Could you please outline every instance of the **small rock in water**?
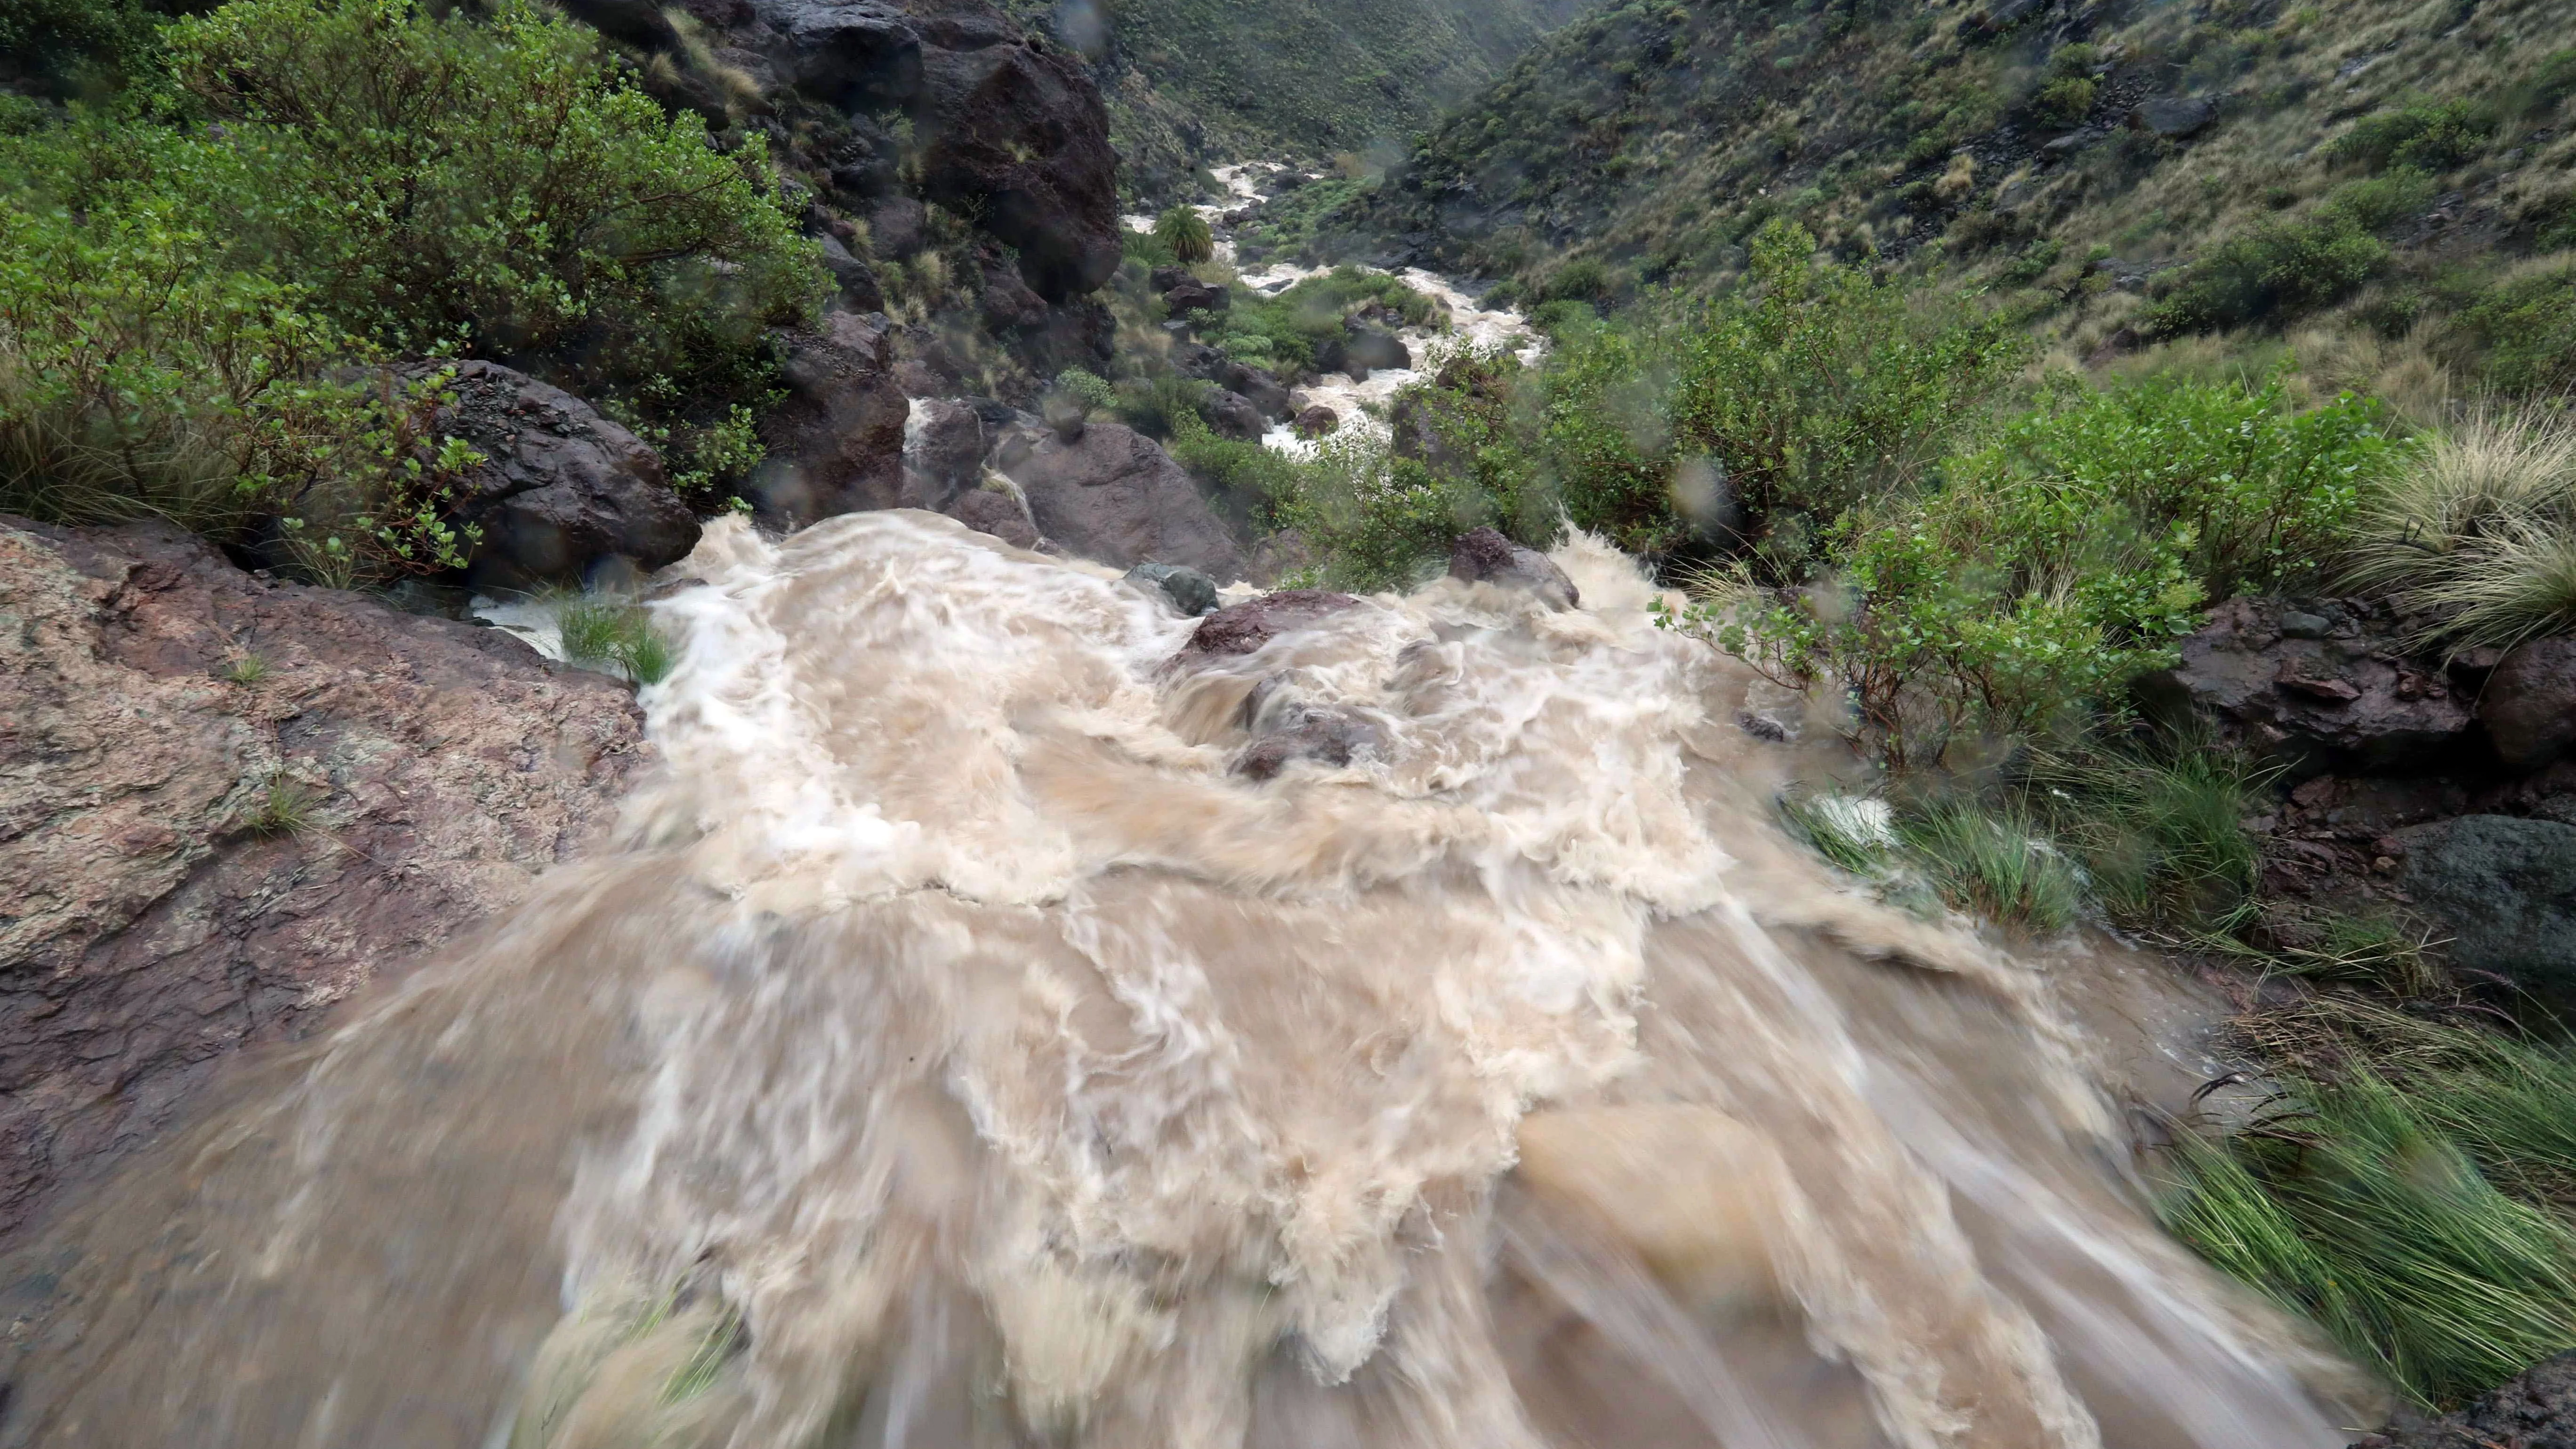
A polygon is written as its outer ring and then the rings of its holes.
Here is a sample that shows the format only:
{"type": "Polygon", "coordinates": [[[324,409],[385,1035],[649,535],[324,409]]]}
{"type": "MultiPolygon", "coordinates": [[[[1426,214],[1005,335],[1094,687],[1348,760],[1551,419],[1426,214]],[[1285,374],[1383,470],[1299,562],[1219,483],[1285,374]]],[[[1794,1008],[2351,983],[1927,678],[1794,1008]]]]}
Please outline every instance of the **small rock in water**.
{"type": "Polygon", "coordinates": [[[1352,376],[1363,376],[1363,370],[1410,370],[1415,364],[1409,349],[1397,336],[1380,328],[1362,326],[1352,328],[1344,352],[1352,376]]]}
{"type": "Polygon", "coordinates": [[[1335,410],[1322,404],[1314,404],[1307,407],[1296,416],[1295,427],[1299,435],[1311,439],[1323,437],[1340,427],[1340,416],[1335,410]]]}
{"type": "Polygon", "coordinates": [[[1218,587],[1207,575],[1183,566],[1149,561],[1131,568],[1125,576],[1127,581],[1149,589],[1158,590],[1185,616],[1203,616],[1215,612],[1219,606],[1218,587]]]}
{"type": "Polygon", "coordinates": [[[1557,565],[1543,553],[1515,543],[1493,528],[1481,527],[1461,536],[1454,546],[1449,575],[1470,583],[1487,582],[1534,591],[1554,609],[1569,609],[1580,605],[1579,590],[1557,565]]]}

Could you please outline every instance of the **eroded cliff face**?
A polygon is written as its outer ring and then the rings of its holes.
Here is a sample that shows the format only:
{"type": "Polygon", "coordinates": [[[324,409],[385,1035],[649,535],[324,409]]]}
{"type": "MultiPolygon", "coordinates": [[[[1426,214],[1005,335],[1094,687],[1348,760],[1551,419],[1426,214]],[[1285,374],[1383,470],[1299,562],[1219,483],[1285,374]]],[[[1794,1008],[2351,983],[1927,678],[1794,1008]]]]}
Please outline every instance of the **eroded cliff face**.
{"type": "Polygon", "coordinates": [[[643,758],[642,719],[626,689],[608,678],[550,663],[502,631],[403,614],[360,595],[272,582],[240,571],[203,544],[157,525],[86,532],[0,519],[0,1236],[38,1214],[60,1185],[151,1136],[221,1056],[251,1041],[298,1036],[351,991],[524,897],[537,875],[576,854],[613,819],[616,801],[643,758]]]}

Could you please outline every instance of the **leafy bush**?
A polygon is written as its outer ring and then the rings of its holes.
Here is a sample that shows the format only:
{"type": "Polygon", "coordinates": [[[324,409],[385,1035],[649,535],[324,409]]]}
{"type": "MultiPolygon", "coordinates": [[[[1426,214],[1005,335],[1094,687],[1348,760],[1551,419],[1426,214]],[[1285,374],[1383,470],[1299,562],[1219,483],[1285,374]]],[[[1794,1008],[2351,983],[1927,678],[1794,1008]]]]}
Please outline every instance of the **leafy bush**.
{"type": "Polygon", "coordinates": [[[1066,368],[1055,378],[1055,387],[1058,392],[1077,401],[1086,408],[1113,409],[1118,405],[1118,394],[1114,385],[1096,374],[1081,368],[1066,368]]]}
{"type": "Polygon", "coordinates": [[[1361,591],[1407,588],[1438,572],[1457,534],[1483,520],[1483,506],[1473,489],[1436,475],[1418,461],[1393,456],[1383,441],[1359,429],[1345,429],[1322,442],[1313,459],[1298,470],[1295,492],[1277,512],[1282,525],[1299,531],[1319,561],[1315,583],[1361,591]]]}
{"type": "Polygon", "coordinates": [[[2411,167],[2399,167],[2386,174],[2345,183],[2328,196],[2323,206],[2328,212],[2346,217],[2364,231],[2383,232],[2396,225],[2422,217],[2433,205],[2438,188],[2430,173],[2411,167]]]}
{"type": "Polygon", "coordinates": [[[2173,286],[2146,317],[2153,330],[2167,334],[2213,330],[2293,317],[2339,301],[2383,268],[2389,257],[2388,249],[2347,212],[2323,207],[2309,219],[2266,222],[2217,245],[2183,268],[2173,286]]]}
{"type": "Polygon", "coordinates": [[[1265,533],[1284,526],[1284,515],[1299,494],[1303,475],[1297,462],[1260,442],[1219,436],[1195,415],[1181,417],[1166,447],[1172,457],[1190,472],[1232,520],[1265,533]]]}
{"type": "Polygon", "coordinates": [[[1329,349],[1345,340],[1347,322],[1358,314],[1375,314],[1406,327],[1427,327],[1444,321],[1439,305],[1394,277],[1344,266],[1326,274],[1305,278],[1274,296],[1238,290],[1221,322],[1225,331],[1217,344],[1233,358],[1249,365],[1289,374],[1315,369],[1329,349]]]}
{"type": "Polygon", "coordinates": [[[1854,502],[1909,486],[1956,440],[2020,358],[2023,342],[2002,318],[1961,308],[1863,270],[1815,259],[1813,238],[1793,224],[1774,220],[1755,239],[1747,290],[1698,306],[1669,310],[1639,325],[1568,333],[1549,375],[1543,443],[1569,517],[1635,553],[1660,554],[1693,544],[1757,542],[1765,576],[1786,581],[1800,576],[1820,530],[1854,502]],[[1715,489],[1685,489],[1677,506],[1674,483],[1685,467],[1708,470],[1715,489]]]}
{"type": "Polygon", "coordinates": [[[2422,102],[2376,112],[2363,118],[2328,148],[2334,156],[2359,162],[2375,171],[2395,165],[2438,174],[2455,168],[2482,150],[2497,128],[2496,119],[2478,104],[2463,98],[2438,103],[2422,102]]]}
{"type": "Polygon", "coordinates": [[[2050,80],[2034,97],[2032,107],[2035,116],[2047,125],[2072,126],[2081,124],[2089,114],[2094,104],[2096,89],[2094,81],[2085,76],[2069,75],[2050,80]]]}
{"type": "Polygon", "coordinates": [[[365,354],[363,347],[310,309],[301,289],[211,265],[209,240],[172,201],[152,197],[83,219],[15,197],[0,202],[0,509],[77,524],[157,516],[226,541],[245,543],[256,524],[278,520],[287,552],[325,583],[458,566],[475,539],[443,521],[451,487],[479,459],[459,441],[431,435],[440,379],[403,384],[381,368],[346,369],[326,381],[324,368],[365,354]]]}
{"type": "Polygon", "coordinates": [[[2502,392],[2525,393],[2563,390],[2576,385],[2576,266],[2558,266],[2512,278],[2475,301],[2460,317],[2463,326],[2483,345],[2489,380],[2502,392]]]}
{"type": "Polygon", "coordinates": [[[1120,382],[1114,390],[1114,409],[1125,424],[1158,440],[1170,437],[1181,425],[1181,420],[1198,418],[1200,406],[1213,391],[1211,383],[1164,372],[1120,382]]]}
{"type": "Polygon", "coordinates": [[[76,89],[86,80],[134,72],[145,66],[159,21],[174,7],[149,0],[16,0],[0,10],[0,56],[7,56],[17,70],[58,93],[76,89]]]}
{"type": "Polygon", "coordinates": [[[516,0],[502,0],[488,22],[426,15],[407,0],[236,0],[211,14],[174,23],[166,33],[177,78],[218,125],[200,131],[101,136],[66,179],[83,204],[156,189],[200,207],[235,260],[298,278],[322,310],[389,347],[410,351],[452,346],[494,355],[550,357],[587,390],[741,400],[765,388],[761,330],[816,306],[827,284],[812,245],[795,234],[758,141],[727,157],[712,149],[696,116],[669,116],[607,63],[595,33],[516,0]]]}

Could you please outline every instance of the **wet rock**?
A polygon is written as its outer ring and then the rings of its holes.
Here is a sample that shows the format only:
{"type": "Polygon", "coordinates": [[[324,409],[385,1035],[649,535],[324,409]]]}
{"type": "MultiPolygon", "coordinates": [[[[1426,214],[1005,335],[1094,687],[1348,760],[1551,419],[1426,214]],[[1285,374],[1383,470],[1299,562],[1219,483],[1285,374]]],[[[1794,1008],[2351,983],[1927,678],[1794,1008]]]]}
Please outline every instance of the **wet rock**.
{"type": "Polygon", "coordinates": [[[1320,706],[1295,706],[1277,713],[1264,730],[1233,762],[1232,773],[1260,782],[1275,779],[1290,763],[1304,761],[1331,768],[1345,768],[1360,759],[1384,755],[1385,734],[1374,722],[1348,709],[1320,706]]]}
{"type": "Polygon", "coordinates": [[[872,252],[877,256],[906,261],[919,254],[926,246],[926,211],[921,202],[911,197],[894,196],[878,201],[867,213],[872,252]]]}
{"type": "Polygon", "coordinates": [[[1292,415],[1288,389],[1268,372],[1238,363],[1228,363],[1218,380],[1228,389],[1250,401],[1266,420],[1286,422],[1292,415]]]}
{"type": "Polygon", "coordinates": [[[884,305],[883,294],[872,268],[853,254],[837,237],[826,234],[819,238],[824,264],[839,287],[841,299],[852,309],[861,313],[881,311],[884,305]]]}
{"type": "Polygon", "coordinates": [[[941,511],[961,495],[980,486],[986,443],[983,421],[974,408],[955,400],[918,400],[912,403],[904,443],[905,487],[901,505],[941,511]]]}
{"type": "Polygon", "coordinates": [[[1047,303],[1022,279],[1017,270],[997,261],[988,261],[984,269],[979,304],[981,318],[987,330],[999,334],[1040,326],[1047,320],[1047,303]]]}
{"type": "Polygon", "coordinates": [[[2565,1449],[2576,1444],[2576,1353],[2566,1353],[2541,1362],[2457,1412],[2429,1422],[2411,1422],[2362,1439],[2353,1449],[2565,1449]]]}
{"type": "Polygon", "coordinates": [[[1024,503],[1007,492],[997,488],[979,488],[959,495],[950,501],[942,511],[972,529],[990,535],[1019,548],[1035,551],[1046,546],[1024,503]]]}
{"type": "Polygon", "coordinates": [[[766,518],[792,527],[848,512],[897,506],[903,502],[903,448],[911,401],[893,366],[891,330],[884,319],[840,312],[827,319],[824,331],[778,334],[788,397],[761,420],[761,437],[769,453],[745,488],[745,495],[766,518]]]}
{"type": "Polygon", "coordinates": [[[366,596],[264,581],[164,525],[69,531],[0,518],[0,613],[13,621],[0,643],[0,755],[28,766],[0,772],[0,999],[0,1232],[26,1222],[66,1177],[90,1172],[159,1131],[220,1059],[246,1043],[296,1038],[315,1030],[334,1002],[527,895],[536,877],[577,854],[612,825],[619,796],[647,756],[631,692],[602,675],[549,663],[505,631],[400,612],[366,596]],[[218,676],[254,656],[264,669],[250,684],[218,676]],[[268,807],[272,791],[303,819],[295,830],[268,807]]]}
{"type": "Polygon", "coordinates": [[[1169,564],[1148,562],[1131,568],[1126,575],[1126,580],[1148,590],[1158,592],[1185,616],[1202,616],[1215,612],[1219,606],[1219,589],[1214,581],[1196,570],[1169,564]]]}
{"type": "Polygon", "coordinates": [[[1241,576],[1241,555],[1231,535],[1205,502],[1191,477],[1150,439],[1115,423],[1090,423],[1078,437],[1043,436],[1006,465],[1005,472],[1022,489],[1037,527],[1045,536],[1077,554],[1123,569],[1150,560],[1183,565],[1224,581],[1241,576]]]}
{"type": "Polygon", "coordinates": [[[487,460],[464,478],[454,515],[484,531],[472,565],[477,577],[511,588],[546,582],[577,582],[605,559],[625,559],[646,571],[673,562],[694,547],[701,529],[693,514],[670,488],[661,461],[651,448],[577,397],[494,362],[455,363],[447,387],[453,399],[438,412],[436,427],[471,443],[487,460]]]}
{"type": "Polygon", "coordinates": [[[1319,403],[1307,405],[1295,417],[1295,430],[1302,438],[1315,439],[1328,435],[1340,427],[1340,415],[1331,407],[1319,403]]]}
{"type": "MultiPolygon", "coordinates": [[[[900,185],[899,148],[891,133],[866,114],[852,114],[847,121],[851,136],[830,154],[828,176],[833,189],[854,202],[893,197],[900,185]]],[[[884,238],[875,238],[882,250],[884,238]]]]}
{"type": "Polygon", "coordinates": [[[1228,391],[1217,391],[1202,404],[1201,412],[1213,430],[1221,436],[1247,441],[1258,441],[1266,431],[1266,420],[1261,411],[1252,401],[1240,394],[1228,391]]]}
{"type": "Polygon", "coordinates": [[[1198,283],[1195,275],[1187,268],[1175,266],[1154,267],[1149,273],[1149,285],[1158,294],[1167,294],[1176,289],[1198,283]]]}
{"type": "Polygon", "coordinates": [[[2148,99],[2131,110],[2128,121],[2132,127],[2166,139],[2183,139],[2202,131],[2216,118],[2216,106],[2208,98],[2194,96],[2167,96],[2148,99]]]}
{"type": "Polygon", "coordinates": [[[1414,364],[1412,354],[1404,342],[1394,334],[1381,328],[1360,325],[1350,327],[1344,353],[1345,369],[1357,380],[1363,380],[1368,373],[1380,370],[1410,370],[1414,364]]]}
{"type": "Polygon", "coordinates": [[[1180,669],[1196,668],[1220,659],[1252,654],[1278,636],[1299,631],[1344,611],[1361,606],[1362,601],[1350,595],[1320,590],[1295,589],[1276,591],[1226,607],[1205,618],[1169,667],[1180,669]]]}
{"type": "Polygon", "coordinates": [[[922,90],[924,47],[900,6],[869,0],[754,0],[754,13],[783,43],[788,78],[809,96],[846,111],[864,111],[909,101],[922,90]]]}
{"type": "Polygon", "coordinates": [[[2504,657],[2487,677],[2476,710],[2504,764],[2516,770],[2534,770],[2548,765],[2576,746],[2576,637],[2557,637],[2525,643],[2504,657]]]}
{"type": "Polygon", "coordinates": [[[2285,612],[2297,618],[2327,620],[2325,637],[2296,637],[2279,601],[2237,598],[2210,610],[2203,627],[2183,641],[2176,668],[2142,681],[2140,692],[2153,707],[2169,712],[2194,711],[2218,724],[2224,737],[2270,759],[2282,760],[2307,770],[2335,767],[2383,771],[2455,762],[2472,720],[2468,704],[2435,661],[2407,657],[2396,623],[2350,601],[2285,612]]]}
{"type": "Polygon", "coordinates": [[[2418,908],[2442,925],[2453,940],[2448,952],[2455,965],[2508,977],[2528,991],[2563,1005],[2576,1005],[2576,826],[2540,819],[2473,815],[2400,830],[2395,837],[2405,850],[2403,884],[2418,908]]]}
{"type": "Polygon", "coordinates": [[[1579,590],[1557,565],[1542,552],[1517,544],[1491,527],[1480,527],[1459,537],[1453,547],[1449,575],[1469,583],[1489,583],[1536,592],[1552,609],[1570,609],[1579,605],[1579,590]]]}

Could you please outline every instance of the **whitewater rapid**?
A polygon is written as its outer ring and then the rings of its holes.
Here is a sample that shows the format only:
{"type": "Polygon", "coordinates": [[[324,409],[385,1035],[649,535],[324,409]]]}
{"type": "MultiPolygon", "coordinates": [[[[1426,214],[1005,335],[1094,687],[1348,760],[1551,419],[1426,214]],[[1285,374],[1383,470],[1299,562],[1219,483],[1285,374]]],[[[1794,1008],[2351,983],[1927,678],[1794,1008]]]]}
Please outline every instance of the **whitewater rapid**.
{"type": "Polygon", "coordinates": [[[641,696],[659,759],[611,854],[560,874],[523,911],[310,1044],[246,1071],[193,1132],[154,1151],[9,1266],[13,1394],[0,1445],[229,1446],[1253,1449],[1969,1449],[2325,1449],[2341,1373],[2161,1236],[2127,1170],[2128,1144],[2044,975],[1956,925],[1912,918],[1840,889],[1769,823],[1778,767],[1733,723],[1754,684],[1735,664],[1654,626],[1642,573],[1588,539],[1559,550],[1584,607],[1453,580],[1349,604],[1238,653],[1104,568],[1020,552],[938,516],[896,511],[841,517],[781,539],[724,519],[656,591],[679,664],[641,696]],[[1371,742],[1343,765],[1303,760],[1264,783],[1236,771],[1257,731],[1329,715],[1371,742]]]}

